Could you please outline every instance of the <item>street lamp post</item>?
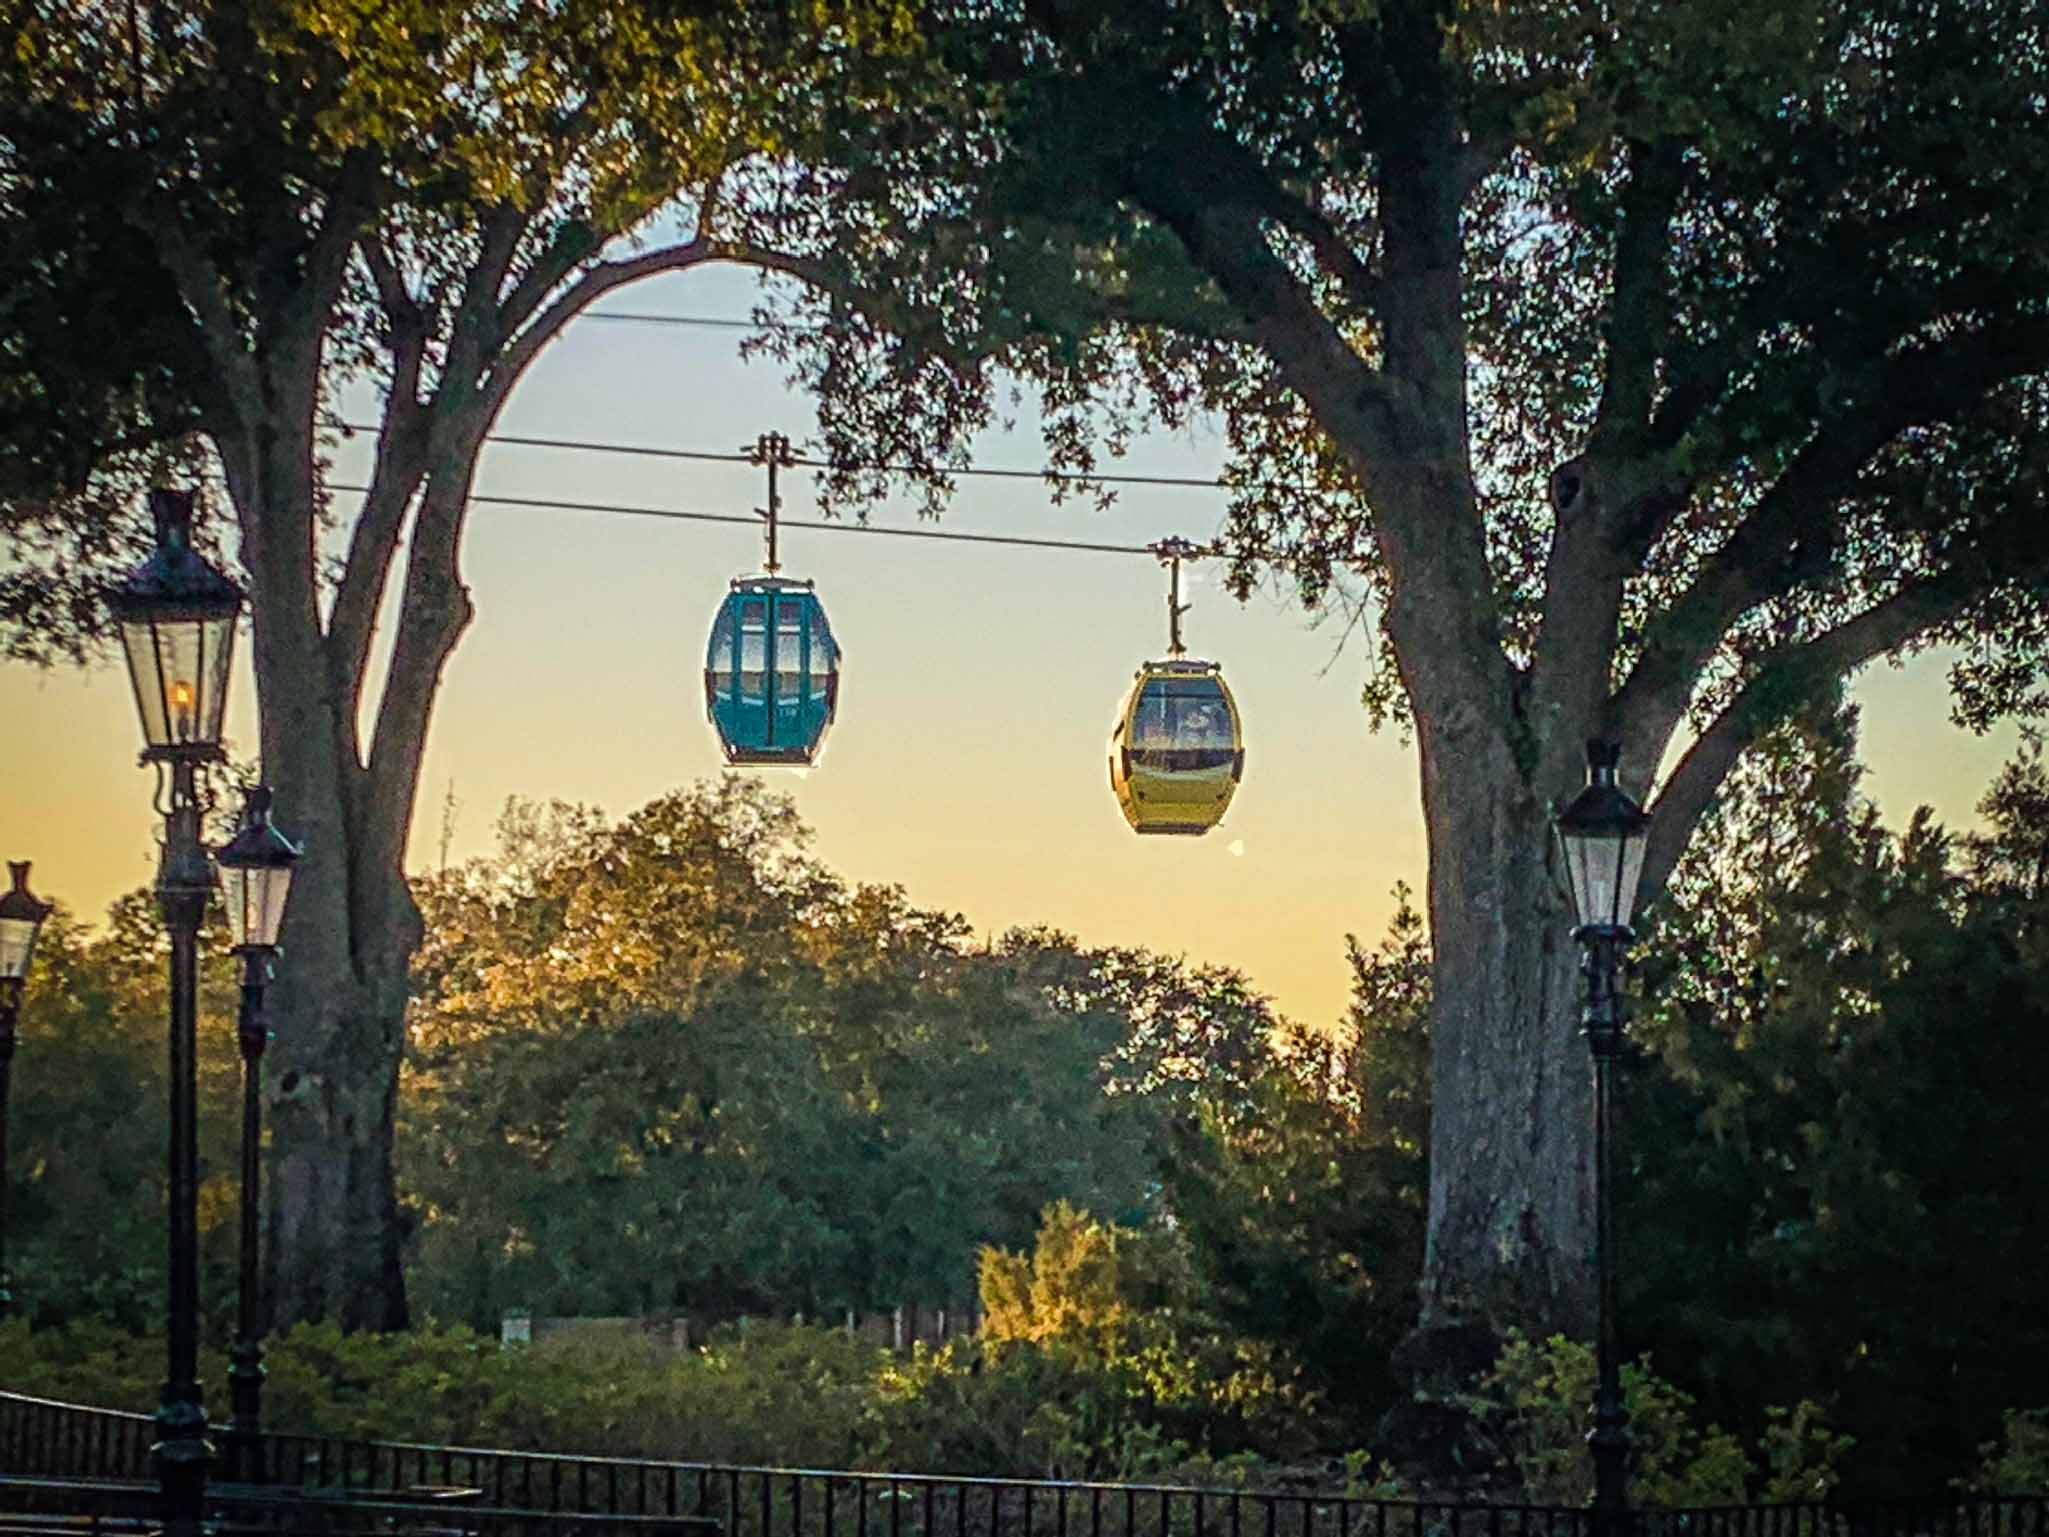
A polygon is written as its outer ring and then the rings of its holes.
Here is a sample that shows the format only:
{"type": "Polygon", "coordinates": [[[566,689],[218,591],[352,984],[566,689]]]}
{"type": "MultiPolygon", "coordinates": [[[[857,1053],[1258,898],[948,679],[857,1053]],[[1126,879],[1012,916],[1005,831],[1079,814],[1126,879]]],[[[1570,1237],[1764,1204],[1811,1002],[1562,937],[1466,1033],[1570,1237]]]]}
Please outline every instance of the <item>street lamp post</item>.
{"type": "Polygon", "coordinates": [[[198,1537],[211,1450],[198,1370],[198,1266],[196,1092],[197,938],[213,889],[211,864],[201,840],[200,768],[223,759],[220,743],[236,623],[244,599],[241,590],[191,546],[193,493],[154,489],[149,496],[158,541],[152,554],[108,598],[120,634],[146,743],[140,759],[159,770],[158,808],[166,823],[156,893],[170,940],[167,1374],[156,1419],[156,1458],[167,1537],[198,1537]]]}
{"type": "Polygon", "coordinates": [[[245,1481],[262,1482],[264,1472],[260,1437],[261,1395],[264,1378],[257,1272],[261,1126],[260,1085],[261,1059],[270,1037],[265,1002],[292,873],[301,853],[271,822],[272,791],[260,785],[248,790],[237,835],[216,854],[236,951],[244,963],[238,1031],[243,1070],[238,1326],[229,1375],[232,1413],[227,1435],[229,1476],[245,1481]]]}
{"type": "Polygon", "coordinates": [[[1596,1262],[1598,1275],[1597,1386],[1589,1443],[1595,1471],[1594,1520],[1597,1537],[1618,1537],[1626,1524],[1630,1440],[1619,1375],[1612,1206],[1612,1070],[1623,1040],[1624,1013],[1618,983],[1623,954],[1633,935],[1629,926],[1642,863],[1649,817],[1616,782],[1619,746],[1598,740],[1587,743],[1588,785],[1556,818],[1555,830],[1568,875],[1577,922],[1573,935],[1583,947],[1582,970],[1588,982],[1582,1018],[1595,1072],[1596,1262]]]}
{"type": "Polygon", "coordinates": [[[28,888],[29,862],[10,862],[11,889],[0,895],[0,1320],[4,1320],[12,1308],[11,1281],[5,1257],[5,1244],[9,1222],[8,1107],[19,1009],[33,957],[36,937],[51,908],[32,896],[28,888]]]}

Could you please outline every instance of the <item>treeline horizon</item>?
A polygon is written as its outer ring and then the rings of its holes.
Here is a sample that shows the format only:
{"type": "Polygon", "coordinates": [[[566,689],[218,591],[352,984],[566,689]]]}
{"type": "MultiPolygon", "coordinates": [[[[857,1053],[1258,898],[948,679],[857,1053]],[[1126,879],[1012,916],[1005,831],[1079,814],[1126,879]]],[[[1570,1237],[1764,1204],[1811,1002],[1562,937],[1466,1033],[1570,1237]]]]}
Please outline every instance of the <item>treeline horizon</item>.
{"type": "MultiPolygon", "coordinates": [[[[1299,1460],[1375,1448],[1405,1397],[1397,1349],[1415,1321],[1428,1176],[1430,950],[1408,893],[1379,942],[1348,941],[1355,997],[1334,1031],[1287,1022],[1235,971],[1025,927],[984,942],[957,916],[913,906],[896,887],[847,883],[817,861],[790,800],[734,775],[673,791],[616,823],[566,803],[509,802],[495,852],[416,882],[427,935],[417,959],[398,1127],[406,1264],[424,1351],[452,1327],[494,1336],[502,1313],[822,1318],[915,1299],[977,1295],[995,1327],[889,1367],[861,1366],[863,1343],[747,1347],[756,1361],[827,1353],[879,1398],[852,1419],[897,1427],[866,1442],[784,1424],[815,1455],[927,1457],[930,1471],[1136,1476],[1206,1457],[1299,1460]],[[1025,1430],[1032,1405],[1067,1405],[1060,1432],[1025,1430]],[[1016,1424],[976,1394],[1015,1395],[1016,1424]]],[[[2029,1133],[2049,1083],[2049,772],[2028,747],[1992,783],[1980,834],[1949,835],[1924,811],[1890,830],[1858,789],[1854,711],[1815,711],[1750,756],[1638,943],[1617,1165],[1624,1349],[1647,1365],[1646,1436],[1688,1427],[1639,1480],[1677,1494],[1927,1493],[1985,1472],[1985,1445],[2007,1435],[2003,1479],[2021,1478],[2049,1391],[2049,1336],[2034,1268],[2049,1186],[2029,1133]]],[[[53,919],[24,1014],[15,1099],[13,1256],[17,1307],[53,1352],[68,1330],[156,1328],[161,1272],[161,944],[145,892],[116,901],[103,931],[53,919]]],[[[1496,1453],[1473,1477],[1568,1497],[1577,1486],[1578,1362],[1567,1343],[1511,1339],[1471,1405],[1496,1453]]],[[[202,1235],[210,1328],[221,1335],[233,1303],[234,972],[215,954],[202,981],[202,1235]]]]}

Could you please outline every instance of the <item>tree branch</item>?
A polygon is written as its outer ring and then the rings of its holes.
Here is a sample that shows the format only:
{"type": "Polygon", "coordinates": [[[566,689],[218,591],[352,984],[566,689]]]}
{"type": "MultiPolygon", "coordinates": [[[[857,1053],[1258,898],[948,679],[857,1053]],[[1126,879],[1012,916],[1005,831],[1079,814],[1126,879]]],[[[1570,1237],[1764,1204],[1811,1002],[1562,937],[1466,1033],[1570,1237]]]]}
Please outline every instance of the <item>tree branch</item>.
{"type": "Polygon", "coordinates": [[[1604,385],[1585,456],[1557,471],[1550,486],[1555,522],[1546,564],[1543,605],[1532,651],[1529,711],[1543,741],[1562,750],[1583,732],[1608,730],[1601,714],[1627,580],[1642,564],[1627,533],[1641,518],[1644,504],[1672,491],[1655,483],[1659,465],[1643,451],[1656,387],[1657,365],[1668,341],[1670,304],[1666,276],[1669,228],[1681,187],[1679,154],[1670,145],[1631,146],[1632,176],[1625,192],[1605,327],[1607,339],[1604,385]]]}
{"type": "Polygon", "coordinates": [[[1599,715],[1610,685],[1609,673],[1627,579],[1635,569],[1615,536],[1624,475],[1620,465],[1591,458],[1561,467],[1552,477],[1553,534],[1546,561],[1543,604],[1531,653],[1528,713],[1542,741],[1568,754],[1578,752],[1577,739],[1590,732],[1606,734],[1599,715]]]}
{"type": "Polygon", "coordinates": [[[1631,751],[1660,754],[1687,709],[1697,677],[1735,622],[1756,605],[1791,591],[1828,561],[1838,500],[1851,492],[1857,470],[1908,427],[1952,415],[2004,379],[2049,363],[2049,320],[2019,320],[1998,330],[1901,354],[1891,362],[1870,394],[1876,407],[1861,410],[1854,404],[1830,417],[1688,588],[1649,625],[1641,653],[1616,698],[1613,711],[1631,751]]]}
{"type": "MultiPolygon", "coordinates": [[[[484,437],[522,373],[571,319],[607,292],[649,276],[686,269],[718,258],[767,265],[770,254],[696,240],[593,267],[550,303],[506,345],[476,390],[450,395],[445,384],[428,416],[419,462],[424,465],[425,488],[419,499],[395,641],[371,741],[367,795],[379,804],[379,831],[369,834],[402,841],[417,794],[420,757],[441,672],[474,611],[459,576],[457,557],[477,460],[484,437]]],[[[472,271],[464,304],[486,290],[472,271]]]]}
{"type": "Polygon", "coordinates": [[[1682,187],[1680,154],[1670,142],[1631,145],[1632,174],[1621,204],[1622,227],[1618,237],[1605,324],[1607,351],[1603,389],[1590,439],[1589,455],[1605,457],[1639,453],[1650,426],[1658,366],[1668,339],[1671,304],[1667,270],[1670,225],[1682,187]]]}
{"type": "Polygon", "coordinates": [[[1764,658],[1757,672],[1685,754],[1655,799],[1638,904],[1652,901],[1660,891],[1731,768],[1746,749],[1820,690],[1868,661],[1890,653],[1934,627],[1963,615],[1984,593],[1986,573],[1962,564],[1904,587],[1870,609],[1812,640],[1782,649],[1764,658]]]}
{"type": "Polygon", "coordinates": [[[391,656],[373,730],[364,791],[367,812],[361,834],[377,856],[400,860],[416,800],[428,725],[446,662],[473,616],[473,606],[459,576],[457,559],[478,450],[491,416],[472,401],[454,431],[438,431],[429,455],[441,471],[429,476],[417,513],[391,656]]]}
{"type": "MultiPolygon", "coordinates": [[[[1501,644],[1498,608],[1466,455],[1462,390],[1444,391],[1440,374],[1398,379],[1360,357],[1263,237],[1260,209],[1217,199],[1208,180],[1196,186],[1184,170],[1191,158],[1155,155],[1131,169],[1133,192],[1154,218],[1177,236],[1190,259],[1241,316],[1247,336],[1269,357],[1341,454],[1373,510],[1375,534],[1389,571],[1390,617],[1405,685],[1417,699],[1420,713],[1463,722],[1476,720],[1475,701],[1507,701],[1509,672],[1501,644]]],[[[1436,324],[1456,325],[1456,273],[1405,269],[1387,274],[1379,319],[1405,295],[1452,306],[1450,315],[1403,319],[1415,343],[1436,324]]],[[[1455,243],[1457,207],[1418,193],[1409,217],[1412,239],[1403,256],[1423,265],[1448,235],[1432,223],[1433,215],[1453,220],[1449,236],[1455,243]]],[[[1435,163],[1420,154],[1405,174],[1427,178],[1435,163]]],[[[1477,711],[1498,726],[1506,720],[1484,705],[1477,711]]]]}
{"type": "Polygon", "coordinates": [[[565,220],[558,225],[546,248],[535,257],[512,291],[498,307],[497,322],[500,336],[512,336],[525,324],[546,296],[573,271],[576,265],[594,252],[599,244],[597,235],[586,223],[565,220]]]}
{"type": "Polygon", "coordinates": [[[687,270],[715,259],[752,260],[748,255],[732,254],[701,239],[694,239],[624,260],[601,263],[593,267],[553,301],[501,350],[482,392],[494,416],[527,367],[568,322],[601,297],[618,288],[650,276],[687,270]]]}
{"type": "Polygon", "coordinates": [[[531,221],[531,216],[513,205],[501,204],[487,212],[482,221],[478,256],[469,269],[457,307],[440,392],[445,394],[451,380],[468,384],[480,379],[489,368],[505,333],[499,327],[499,295],[521,239],[531,221]]]}
{"type": "Polygon", "coordinates": [[[358,243],[358,250],[371,277],[387,320],[395,329],[404,324],[424,330],[422,308],[407,287],[395,256],[381,231],[370,231],[363,234],[358,243]]]}
{"type": "Polygon", "coordinates": [[[1238,155],[1238,173],[1251,189],[1257,207],[1284,229],[1302,239],[1324,275],[1338,284],[1348,300],[1362,311],[1376,310],[1383,296],[1379,276],[1319,208],[1280,185],[1250,156],[1238,155]]]}
{"type": "Polygon", "coordinates": [[[326,200],[320,223],[305,254],[300,287],[286,311],[287,325],[294,334],[295,346],[300,333],[310,336],[316,348],[326,332],[328,317],[335,306],[369,208],[379,169],[374,154],[360,149],[346,153],[333,191],[326,200]]]}
{"type": "Polygon", "coordinates": [[[1259,226],[1259,212],[1242,204],[1219,204],[1180,185],[1174,173],[1162,166],[1142,176],[1154,214],[1179,239],[1197,268],[1213,281],[1242,318],[1246,336],[1279,361],[1292,386],[1320,415],[1327,414],[1326,428],[1353,460],[1370,495],[1379,467],[1394,460],[1404,439],[1403,420],[1408,402],[1395,382],[1361,358],[1267,245],[1259,226]]]}
{"type": "Polygon", "coordinates": [[[329,669],[356,762],[363,761],[356,728],[376,616],[381,607],[404,520],[425,473],[426,419],[418,394],[431,328],[430,314],[412,297],[382,236],[373,234],[362,241],[362,254],[378,292],[389,332],[393,366],[370,485],[355,523],[330,618],[327,640],[329,669]]]}
{"type": "Polygon", "coordinates": [[[187,237],[174,213],[154,219],[137,210],[130,212],[130,223],[155,242],[159,256],[194,316],[206,356],[219,377],[224,401],[246,431],[261,413],[261,390],[254,358],[247,346],[247,329],[234,315],[220,271],[187,237]]]}

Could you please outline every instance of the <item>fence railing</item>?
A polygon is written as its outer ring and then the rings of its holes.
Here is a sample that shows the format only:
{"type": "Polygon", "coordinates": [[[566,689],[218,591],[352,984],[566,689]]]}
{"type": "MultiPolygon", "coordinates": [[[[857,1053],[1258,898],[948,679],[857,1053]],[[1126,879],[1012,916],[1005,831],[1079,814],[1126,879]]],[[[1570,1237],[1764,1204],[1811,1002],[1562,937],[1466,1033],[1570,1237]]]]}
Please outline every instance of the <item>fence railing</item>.
{"type": "MultiPolygon", "coordinates": [[[[718,1537],[716,1523],[701,1519],[514,1510],[437,1497],[385,1498],[340,1496],[332,1492],[222,1484],[209,1489],[205,1504],[206,1531],[213,1537],[718,1537]]],[[[59,1480],[0,1475],[0,1534],[13,1537],[153,1537],[162,1529],[154,1490],[146,1484],[100,1480],[59,1480]]]]}
{"type": "Polygon", "coordinates": [[[1898,1500],[1855,1500],[1784,1503],[1682,1509],[1647,1507],[1630,1512],[1636,1537],[2049,1537],[2049,1495],[2019,1496],[1960,1495],[1898,1500]]]}
{"type": "Polygon", "coordinates": [[[0,1391],[0,1474],[76,1479],[141,1480],[151,1477],[150,1449],[157,1437],[151,1417],[120,1411],[68,1404],[0,1391]]]}
{"type": "MultiPolygon", "coordinates": [[[[730,1537],[1589,1537],[1588,1513],[1581,1509],[1519,1505],[1362,1500],[1338,1494],[863,1472],[616,1458],[268,1433],[259,1449],[257,1481],[273,1486],[348,1490],[360,1496],[403,1496],[420,1490],[467,1489],[495,1507],[656,1517],[701,1516],[717,1520],[730,1537]]],[[[0,1393],[0,1470],[57,1477],[149,1479],[153,1423],[146,1416],[0,1393]]]]}
{"type": "MultiPolygon", "coordinates": [[[[1591,1513],[1583,1507],[1351,1498],[1339,1493],[918,1475],[615,1458],[272,1433],[262,1437],[259,1481],[275,1488],[345,1492],[356,1499],[405,1499],[456,1491],[490,1509],[646,1518],[714,1519],[730,1537],[1592,1537],[1591,1513]]],[[[1884,1502],[1824,1502],[1697,1509],[1642,1509],[1631,1512],[1632,1537],[2049,1537],[2049,1497],[1970,1497],[1884,1502]]],[[[0,1474],[148,1481],[154,1424],[147,1416],[0,1393],[0,1474]]]]}

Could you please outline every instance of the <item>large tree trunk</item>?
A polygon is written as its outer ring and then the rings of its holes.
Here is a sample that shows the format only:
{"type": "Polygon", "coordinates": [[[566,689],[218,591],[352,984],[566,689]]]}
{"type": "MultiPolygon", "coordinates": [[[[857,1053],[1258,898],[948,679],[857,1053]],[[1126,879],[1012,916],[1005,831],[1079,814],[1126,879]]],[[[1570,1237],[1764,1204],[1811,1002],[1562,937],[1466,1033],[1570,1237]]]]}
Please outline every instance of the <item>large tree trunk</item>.
{"type": "MultiPolygon", "coordinates": [[[[1397,22],[1418,69],[1408,124],[1392,138],[1382,166],[1384,367],[1403,387],[1392,399],[1393,432],[1345,422],[1333,400],[1319,415],[1336,440],[1351,443],[1389,573],[1388,626],[1417,729],[1429,863],[1427,906],[1433,945],[1431,1173],[1422,1317],[1405,1373],[1419,1385],[1465,1390],[1490,1361],[1505,1325],[1585,1333],[1593,1317],[1589,1066],[1576,1036],[1575,979],[1567,900],[1550,872],[1550,802],[1582,782],[1581,738],[1599,713],[1613,641],[1613,602],[1595,592],[1569,597],[1570,648],[1547,637],[1534,668],[1511,661],[1470,460],[1459,194],[1462,147],[1452,89],[1440,69],[1434,17],[1427,6],[1397,22]]],[[[1570,533],[1557,546],[1561,558],[1579,559],[1580,537],[1570,533]]]]}
{"type": "Polygon", "coordinates": [[[430,720],[447,662],[474,613],[458,564],[469,495],[485,433],[522,373],[566,322],[599,296],[632,280],[713,260],[720,250],[700,239],[589,269],[561,294],[583,252],[559,242],[508,290],[508,275],[531,217],[508,204],[485,219],[482,251],[467,276],[431,392],[421,387],[441,297],[412,297],[388,251],[352,221],[346,205],[331,205],[299,287],[257,322],[247,347],[206,260],[181,245],[181,290],[219,338],[220,397],[208,429],[222,458],[254,583],[252,608],[265,775],[276,790],[278,823],[307,849],[293,884],[271,1012],[277,1035],[265,1075],[271,1142],[264,1266],[272,1322],[334,1321],[346,1328],[398,1329],[407,1323],[393,1151],[411,960],[422,934],[403,864],[430,720]],[[324,349],[352,251],[371,267],[391,331],[392,377],[374,469],[325,618],[321,608],[316,424],[324,349]],[[372,728],[360,729],[370,687],[372,642],[401,547],[405,572],[372,728]]]}
{"type": "Polygon", "coordinates": [[[1424,1301],[1425,1330],[1472,1333],[1474,1346],[1490,1348],[1505,1322],[1589,1336],[1592,1325],[1593,1170],[1589,1144],[1590,1067],[1577,1025],[1577,957],[1569,906],[1549,861],[1550,810],[1501,741],[1451,741],[1424,725],[1424,801],[1430,852],[1428,907],[1435,955],[1429,1212],[1424,1301]]]}
{"type": "MultiPolygon", "coordinates": [[[[265,1190],[267,1312],[278,1322],[333,1321],[350,1330],[403,1328],[408,1322],[393,1162],[394,1125],[411,957],[421,939],[420,920],[401,865],[419,769],[417,750],[389,755],[382,775],[362,760],[355,727],[361,668],[332,654],[298,527],[310,527],[313,493],[310,392],[300,408],[266,412],[260,429],[223,454],[245,535],[245,555],[265,601],[251,605],[265,775],[277,789],[277,820],[306,850],[294,879],[271,1010],[276,1039],[264,1069],[271,1152],[265,1190]]],[[[400,652],[434,654],[403,673],[395,660],[384,703],[407,723],[396,734],[411,746],[423,728],[441,662],[468,618],[468,600],[449,570],[437,576],[420,560],[406,583],[411,635],[401,634],[400,652]]],[[[311,380],[315,374],[302,363],[273,377],[311,380]]]]}
{"type": "MultiPolygon", "coordinates": [[[[273,1018],[279,1039],[271,1054],[267,1084],[273,1153],[267,1185],[267,1287],[275,1317],[291,1321],[332,1321],[347,1329],[397,1329],[407,1325],[393,1159],[394,1118],[403,1039],[409,958],[418,936],[418,918],[402,879],[392,871],[348,870],[350,850],[341,845],[330,856],[340,869],[303,897],[295,890],[286,941],[293,959],[273,1018]]],[[[330,815],[307,815],[304,794],[292,798],[291,813],[310,828],[335,825],[330,815]]]]}
{"type": "MultiPolygon", "coordinates": [[[[444,662],[470,617],[469,598],[454,577],[451,533],[445,566],[436,574],[415,543],[396,652],[380,703],[377,746],[366,766],[354,746],[354,695],[317,646],[310,662],[281,643],[268,652],[260,619],[258,682],[263,701],[266,770],[290,793],[280,797],[279,817],[306,840],[306,856],[292,891],[268,1092],[273,1129],[266,1270],[274,1315],[283,1321],[335,1321],[345,1328],[397,1329],[407,1324],[394,1158],[395,1121],[412,957],[422,939],[421,920],[402,867],[426,726],[444,662]]],[[[430,491],[416,527],[430,526],[451,498],[430,491]]],[[[464,472],[452,497],[458,508],[468,485],[464,472]]]]}
{"type": "MultiPolygon", "coordinates": [[[[1596,1325],[1595,1201],[1591,1060],[1579,1031],[1580,963],[1570,899],[1553,851],[1553,810],[1585,784],[1584,743],[1589,736],[1627,736],[1608,690],[1624,567],[1612,547],[1611,476],[1603,464],[1583,460],[1562,470],[1552,486],[1558,524],[1546,576],[1551,589],[1533,663],[1491,690],[1435,688],[1436,659],[1413,665],[1429,859],[1428,907],[1434,948],[1431,1179],[1422,1322],[1410,1374],[1421,1383],[1461,1389],[1490,1361],[1506,1325],[1591,1339],[1596,1325]]],[[[1639,794],[1668,724],[1637,732],[1624,777],[1639,794]]]]}
{"type": "Polygon", "coordinates": [[[272,1322],[333,1320],[346,1328],[398,1328],[407,1322],[393,1154],[410,966],[422,929],[403,869],[430,719],[446,664],[474,612],[458,571],[462,531],[483,437],[523,373],[566,323],[600,296],[632,281],[721,259],[788,266],[780,254],[713,242],[706,233],[619,261],[595,261],[590,229],[564,225],[536,247],[528,243],[535,214],[510,201],[478,212],[476,249],[459,283],[433,283],[417,294],[381,223],[382,175],[372,150],[345,155],[332,186],[253,188],[249,224],[269,245],[226,265],[188,232],[173,202],[135,206],[136,229],[155,244],[198,322],[209,365],[203,423],[224,468],[250,575],[264,774],[275,790],[278,823],[307,849],[294,880],[271,1009],[277,1039],[265,1065],[270,1144],[264,1267],[272,1322]],[[329,334],[355,323],[355,299],[343,300],[353,271],[376,288],[390,368],[374,467],[330,592],[320,585],[330,557],[319,523],[319,410],[329,334]],[[371,654],[401,547],[406,559],[381,692],[371,687],[371,654]],[[374,694],[374,725],[361,729],[374,694]]]}
{"type": "Polygon", "coordinates": [[[1476,1434],[1468,1397],[1496,1360],[1508,1328],[1592,1338],[1595,1309],[1591,1067],[1578,1031],[1577,956],[1569,904],[1549,857],[1551,798],[1575,788],[1578,739],[1538,747],[1512,709],[1416,713],[1429,855],[1428,912],[1433,947],[1432,1064],[1429,1207],[1420,1317],[1392,1363],[1409,1388],[1379,1428],[1378,1444],[1416,1477],[1445,1486],[1486,1471],[1499,1448],[1476,1434]]]}

